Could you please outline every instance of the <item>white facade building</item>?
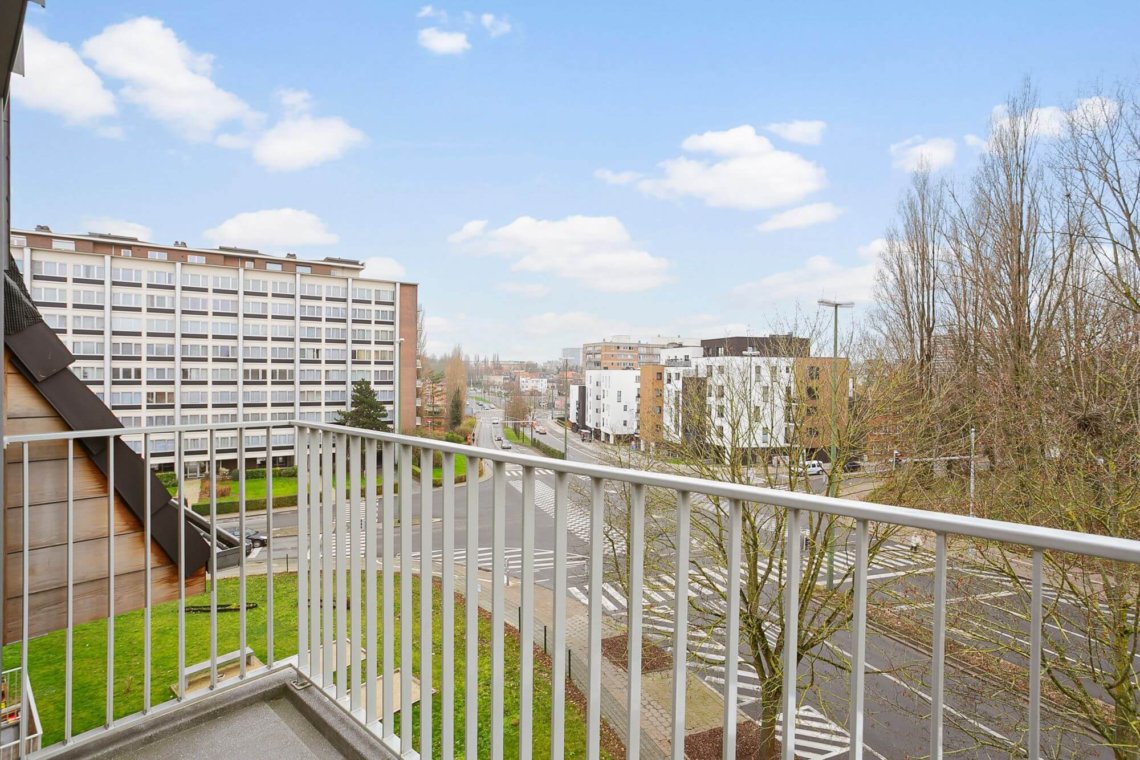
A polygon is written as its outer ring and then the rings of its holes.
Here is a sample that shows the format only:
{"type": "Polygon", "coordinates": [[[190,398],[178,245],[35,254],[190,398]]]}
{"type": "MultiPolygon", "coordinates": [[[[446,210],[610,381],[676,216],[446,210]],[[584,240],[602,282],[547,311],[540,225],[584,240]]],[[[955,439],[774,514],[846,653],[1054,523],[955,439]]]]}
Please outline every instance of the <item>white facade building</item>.
{"type": "MultiPolygon", "coordinates": [[[[394,421],[406,426],[415,412],[414,402],[399,404],[402,392],[414,396],[414,363],[401,391],[400,341],[415,333],[415,324],[399,324],[401,291],[408,298],[408,286],[360,278],[359,263],[332,259],[309,261],[228,249],[206,250],[155,245],[113,236],[56,235],[42,230],[12,233],[12,255],[43,318],[76,356],[70,369],[113,410],[125,427],[300,420],[329,422],[348,405],[353,380],[368,379],[394,421]]],[[[186,439],[187,463],[207,459],[207,442],[195,436],[186,439]]],[[[248,459],[265,457],[265,431],[247,435],[246,452],[248,459]]],[[[154,441],[156,462],[162,462],[174,441],[154,441]]],[[[271,444],[292,445],[292,432],[276,431],[271,444]]],[[[237,451],[236,440],[215,442],[218,449],[237,451]]],[[[141,448],[141,440],[126,439],[134,448],[141,448]]],[[[414,311],[415,286],[410,287],[414,311]]]]}
{"type": "Polygon", "coordinates": [[[535,394],[542,395],[547,393],[548,389],[548,379],[544,377],[519,377],[519,384],[520,391],[525,394],[535,394]]]}
{"type": "Polygon", "coordinates": [[[595,436],[607,442],[614,443],[625,438],[637,435],[639,423],[640,381],[641,375],[640,370],[587,370],[585,376],[587,412],[585,425],[594,431],[595,436]]]}

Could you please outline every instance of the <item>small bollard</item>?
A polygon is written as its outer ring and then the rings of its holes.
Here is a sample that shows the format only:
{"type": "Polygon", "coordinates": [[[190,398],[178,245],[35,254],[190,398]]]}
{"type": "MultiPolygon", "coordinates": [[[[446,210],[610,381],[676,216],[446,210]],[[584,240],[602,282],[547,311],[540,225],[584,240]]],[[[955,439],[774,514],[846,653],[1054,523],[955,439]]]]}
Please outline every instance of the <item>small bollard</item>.
{"type": "Polygon", "coordinates": [[[544,654],[547,654],[547,627],[544,623],[543,628],[543,650],[544,654]]]}

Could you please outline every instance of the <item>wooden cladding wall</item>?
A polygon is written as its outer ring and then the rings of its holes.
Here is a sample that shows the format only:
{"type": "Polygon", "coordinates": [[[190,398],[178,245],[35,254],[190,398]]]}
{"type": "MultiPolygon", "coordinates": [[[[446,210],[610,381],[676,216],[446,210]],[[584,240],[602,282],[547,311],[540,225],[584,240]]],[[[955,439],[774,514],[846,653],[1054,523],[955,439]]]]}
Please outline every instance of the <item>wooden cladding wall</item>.
{"type": "MultiPolygon", "coordinates": [[[[145,601],[145,568],[148,560],[152,570],[152,600],[156,604],[178,598],[178,575],[175,566],[156,544],[145,547],[142,523],[116,493],[113,512],[109,511],[107,478],[90,459],[82,445],[74,443],[72,460],[74,533],[73,558],[74,623],[78,624],[108,616],[108,523],[110,517],[115,551],[115,614],[141,608],[145,601]]],[[[33,637],[67,626],[67,442],[61,441],[28,444],[28,484],[29,544],[28,548],[29,636],[33,637]]],[[[5,451],[4,570],[4,644],[19,640],[22,635],[24,481],[23,476],[23,446],[14,444],[5,451]]],[[[5,432],[9,435],[64,431],[68,427],[31,383],[14,366],[5,353],[5,432]]],[[[205,571],[201,570],[186,581],[187,595],[204,591],[205,571]]]]}

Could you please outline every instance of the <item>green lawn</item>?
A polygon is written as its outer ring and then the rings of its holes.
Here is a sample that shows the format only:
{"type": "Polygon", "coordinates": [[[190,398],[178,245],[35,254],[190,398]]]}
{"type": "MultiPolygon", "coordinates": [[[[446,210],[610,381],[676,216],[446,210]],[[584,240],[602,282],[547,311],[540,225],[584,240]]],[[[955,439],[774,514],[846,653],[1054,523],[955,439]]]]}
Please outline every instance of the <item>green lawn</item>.
{"type": "MultiPolygon", "coordinates": [[[[97,620],[74,628],[74,684],[73,733],[104,725],[106,677],[106,622],[97,620]]],[[[64,695],[64,631],[57,631],[30,641],[29,672],[44,730],[45,747],[62,739],[64,695]]],[[[114,684],[115,716],[121,717],[141,710],[143,683],[143,613],[138,611],[119,616],[115,622],[115,661],[114,684]]],[[[177,601],[155,607],[152,616],[152,705],[172,699],[171,686],[177,681],[177,601]]],[[[275,576],[275,655],[280,659],[296,653],[296,574],[275,576]]],[[[505,710],[504,735],[506,757],[518,755],[519,727],[519,649],[516,639],[506,636],[505,710]]],[[[492,632],[490,621],[481,617],[479,627],[479,757],[490,755],[490,691],[493,678],[490,660],[492,632]]],[[[534,757],[548,757],[551,708],[551,677],[550,668],[536,661],[534,675],[534,757]]],[[[247,581],[247,601],[259,604],[247,614],[247,644],[266,662],[266,585],[264,576],[253,576],[247,581]]],[[[465,617],[461,598],[456,613],[455,731],[457,756],[463,756],[464,738],[465,670],[463,664],[465,617]]],[[[209,659],[209,614],[186,614],[186,662],[188,666],[209,659]]],[[[437,590],[433,597],[433,684],[437,691],[433,704],[436,756],[440,751],[441,677],[440,596],[437,590]]],[[[585,756],[585,715],[576,705],[568,703],[566,714],[566,757],[585,756]]],[[[238,614],[218,613],[218,653],[238,650],[238,614]]],[[[413,660],[419,668],[419,579],[413,583],[413,660]]],[[[219,604],[237,603],[238,580],[230,579],[218,583],[219,604]]],[[[4,647],[4,663],[19,663],[19,644],[4,647]]],[[[209,594],[187,599],[190,604],[209,604],[209,594]]],[[[416,730],[414,742],[418,748],[418,705],[412,709],[416,730]]],[[[394,632],[396,661],[399,668],[399,629],[394,632]]],[[[399,581],[397,576],[396,620],[400,618],[399,581]]]]}

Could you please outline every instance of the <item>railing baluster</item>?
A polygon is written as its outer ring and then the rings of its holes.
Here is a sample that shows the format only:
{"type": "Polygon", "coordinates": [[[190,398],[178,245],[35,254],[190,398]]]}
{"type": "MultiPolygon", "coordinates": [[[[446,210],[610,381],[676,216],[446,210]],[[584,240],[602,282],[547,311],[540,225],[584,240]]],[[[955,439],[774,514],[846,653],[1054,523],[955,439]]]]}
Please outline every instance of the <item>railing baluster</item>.
{"type": "Polygon", "coordinates": [[[310,559],[309,577],[310,583],[309,606],[310,677],[316,684],[321,677],[323,665],[322,623],[323,605],[322,592],[322,576],[324,572],[324,554],[322,550],[323,508],[321,453],[324,448],[325,435],[323,431],[315,431],[310,439],[309,464],[310,502],[309,555],[310,559]]]}
{"type": "Polygon", "coordinates": [[[931,760],[941,760],[943,752],[943,732],[944,666],[946,611],[945,607],[946,595],[946,556],[945,533],[936,533],[936,549],[934,595],[933,639],[931,682],[931,751],[930,756],[931,760]]]}
{"type": "MultiPolygon", "coordinates": [[[[30,576],[29,554],[30,550],[30,481],[29,444],[25,441],[22,445],[22,489],[21,568],[21,664],[20,681],[21,699],[26,699],[29,689],[28,663],[29,658],[30,576]]],[[[19,718],[19,750],[16,756],[23,756],[27,744],[29,711],[21,708],[19,718]]]]}
{"type": "Polygon", "coordinates": [[[688,575],[690,549],[689,544],[691,495],[687,492],[678,492],[676,566],[674,594],[673,674],[672,707],[672,746],[671,753],[674,760],[684,760],[687,662],[688,575]]]}
{"type": "Polygon", "coordinates": [[[849,754],[850,760],[861,760],[863,756],[866,625],[867,584],[868,566],[868,525],[866,520],[856,520],[856,548],[853,583],[851,678],[850,684],[848,732],[850,737],[849,754]]]}
{"type": "MultiPolygon", "coordinates": [[[[365,603],[367,626],[365,693],[365,723],[370,725],[379,718],[377,699],[377,659],[379,655],[377,627],[380,621],[380,613],[377,607],[377,500],[376,466],[377,444],[376,439],[368,438],[364,445],[365,467],[364,499],[365,521],[365,603]]],[[[389,526],[385,525],[385,533],[390,534],[389,526]]],[[[385,603],[391,600],[385,596],[385,603]]]]}
{"type": "Polygon", "coordinates": [[[320,550],[322,561],[322,670],[322,688],[331,689],[336,671],[336,649],[334,626],[334,604],[335,548],[338,535],[335,531],[337,504],[333,494],[334,451],[336,434],[326,433],[322,438],[321,454],[322,510],[322,524],[320,550]]]}
{"type": "Polygon", "coordinates": [[[479,474],[482,461],[475,459],[468,462],[468,479],[466,485],[466,521],[465,525],[466,541],[465,570],[466,587],[465,614],[465,754],[467,760],[478,760],[478,692],[479,586],[478,574],[479,474]]]}
{"type": "MultiPolygon", "coordinates": [[[[338,700],[344,700],[348,694],[347,671],[347,641],[348,635],[347,612],[347,555],[350,550],[348,538],[350,517],[346,496],[347,484],[347,436],[339,433],[336,437],[334,486],[335,522],[334,529],[330,535],[335,541],[335,571],[336,644],[335,648],[336,660],[336,695],[338,700]]],[[[359,646],[358,640],[352,645],[359,646]]]]}
{"type": "Polygon", "coordinates": [[[723,740],[723,760],[733,760],[736,756],[737,729],[740,610],[740,590],[742,527],[742,503],[734,499],[728,501],[729,521],[729,542],[727,556],[727,584],[726,595],[727,599],[724,701],[723,740]]]}
{"type": "MultiPolygon", "coordinates": [[[[504,462],[496,461],[494,466],[492,531],[493,535],[492,562],[492,675],[504,673],[504,631],[505,533],[506,470],[504,462]]],[[[491,742],[491,757],[503,758],[504,710],[504,684],[502,678],[492,677],[491,742]]]]}
{"type": "Polygon", "coordinates": [[[566,609],[567,579],[566,575],[568,494],[569,476],[563,472],[556,472],[555,476],[554,593],[553,648],[552,652],[551,743],[550,753],[552,760],[564,760],[565,689],[567,656],[566,651],[566,609]]]}
{"type": "Polygon", "coordinates": [[[784,596],[784,642],[782,656],[783,677],[782,732],[782,753],[784,760],[795,760],[795,732],[796,728],[799,628],[799,593],[801,568],[801,512],[797,509],[789,509],[786,518],[785,556],[786,560],[784,596]]]}
{"type": "Polygon", "coordinates": [[[246,675],[247,619],[247,588],[245,542],[246,538],[246,481],[245,430],[240,428],[236,431],[238,440],[239,490],[238,509],[239,573],[239,679],[244,679],[246,675]]]}
{"type": "Polygon", "coordinates": [[[641,713],[641,683],[644,556],[645,492],[645,486],[638,484],[632,486],[629,556],[629,591],[627,613],[628,672],[629,678],[627,706],[628,721],[626,738],[627,760],[637,760],[640,755],[641,713]]]}
{"type": "Polygon", "coordinates": [[[433,451],[425,447],[420,449],[421,486],[420,539],[420,662],[419,666],[421,694],[425,695],[420,702],[420,757],[426,760],[431,757],[433,734],[432,700],[428,695],[433,694],[432,677],[433,650],[432,629],[433,620],[432,607],[433,590],[432,553],[432,536],[433,528],[432,517],[433,451]]]}
{"type": "Polygon", "coordinates": [[[116,569],[115,546],[115,471],[114,438],[109,436],[107,440],[108,460],[108,587],[107,648],[106,654],[107,658],[106,710],[105,727],[111,727],[114,722],[114,675],[115,665],[114,661],[115,625],[115,581],[116,569]]]}
{"type": "Polygon", "coordinates": [[[309,511],[309,429],[298,425],[295,429],[298,510],[297,514],[298,534],[298,558],[297,595],[298,603],[297,626],[298,648],[298,666],[303,673],[312,676],[309,660],[310,643],[308,635],[311,610],[309,599],[309,511]]]}
{"type": "Polygon", "coordinates": [[[1037,760],[1040,756],[1040,719],[1043,610],[1042,612],[1043,552],[1037,548],[1033,553],[1031,603],[1031,647],[1029,669],[1029,720],[1027,744],[1028,760],[1037,760]]]}
{"type": "Polygon", "coordinates": [[[64,742],[70,744],[72,733],[73,694],[74,690],[73,671],[74,647],[73,637],[75,620],[74,613],[74,554],[75,532],[74,497],[74,441],[68,438],[67,445],[67,578],[66,611],[67,619],[65,649],[65,679],[64,742]]]}
{"type": "Polygon", "coordinates": [[[383,577],[382,581],[383,601],[382,641],[383,651],[382,699],[383,705],[383,736],[387,739],[394,737],[394,705],[395,655],[394,651],[395,631],[394,613],[395,603],[394,578],[395,552],[395,459],[397,450],[395,444],[384,442],[382,446],[382,502],[383,516],[381,528],[383,532],[383,577]]]}
{"type": "Polygon", "coordinates": [[[451,760],[454,755],[454,642],[455,594],[454,584],[455,574],[454,551],[455,509],[455,454],[444,452],[442,466],[442,517],[443,521],[441,579],[442,586],[441,639],[441,755],[444,760],[451,760]]]}
{"type": "MultiPolygon", "coordinates": [[[[209,633],[210,689],[216,689],[218,678],[218,646],[217,615],[218,597],[217,593],[218,577],[217,510],[217,479],[218,475],[216,455],[216,438],[215,431],[211,430],[208,435],[209,441],[208,450],[210,481],[209,508],[210,556],[210,611],[209,615],[210,629],[209,633]]],[[[238,550],[243,551],[244,547],[238,550]]]]}
{"type": "MultiPolygon", "coordinates": [[[[272,441],[273,427],[266,427],[266,503],[265,507],[266,521],[266,595],[266,642],[267,666],[271,668],[275,665],[274,619],[274,552],[273,529],[273,454],[272,441]]],[[[294,434],[294,444],[296,447],[296,434],[294,434]]],[[[294,462],[299,459],[295,455],[294,462]]],[[[297,546],[303,545],[299,541],[297,546]]],[[[295,452],[300,450],[295,448],[295,452]]]]}
{"type": "Polygon", "coordinates": [[[534,544],[535,472],[533,467],[528,466],[523,469],[522,515],[522,568],[520,594],[520,711],[519,760],[529,760],[533,750],[533,723],[532,719],[534,678],[533,667],[534,572],[534,544]]]}
{"type": "Polygon", "coordinates": [[[603,563],[604,481],[600,478],[591,478],[590,562],[588,610],[588,680],[587,703],[587,757],[596,759],[600,755],[601,685],[601,653],[602,615],[603,563]]]}
{"type": "MultiPolygon", "coordinates": [[[[144,573],[143,655],[144,674],[143,681],[143,714],[149,713],[151,704],[151,643],[152,573],[151,569],[152,521],[152,506],[151,465],[149,435],[143,435],[144,462],[144,539],[143,543],[144,573]]],[[[69,492],[68,521],[70,526],[72,505],[71,494],[69,492]]]]}
{"type": "Polygon", "coordinates": [[[185,622],[186,606],[186,567],[185,544],[186,517],[184,513],[186,508],[184,447],[184,434],[180,429],[176,435],[175,457],[176,461],[178,490],[178,518],[177,522],[178,548],[178,629],[177,664],[178,676],[178,702],[186,698],[186,655],[185,642],[186,626],[185,622]]]}
{"type": "MultiPolygon", "coordinates": [[[[361,502],[361,439],[354,435],[349,440],[349,467],[350,477],[349,506],[350,590],[349,599],[351,603],[351,635],[349,635],[351,668],[350,708],[355,714],[360,708],[360,698],[362,674],[361,668],[362,626],[361,618],[363,603],[361,596],[361,561],[364,548],[359,541],[364,530],[361,502]]],[[[373,716],[367,716],[363,722],[370,722],[373,716]]]]}
{"type": "Polygon", "coordinates": [[[401,725],[400,738],[401,754],[407,754],[412,751],[413,725],[411,718],[412,678],[414,673],[412,620],[413,614],[412,577],[414,566],[412,559],[412,527],[413,519],[412,498],[413,479],[411,470],[413,453],[412,446],[401,444],[400,449],[399,471],[400,519],[400,539],[401,543],[400,562],[400,630],[401,654],[400,658],[401,690],[401,725]]]}

